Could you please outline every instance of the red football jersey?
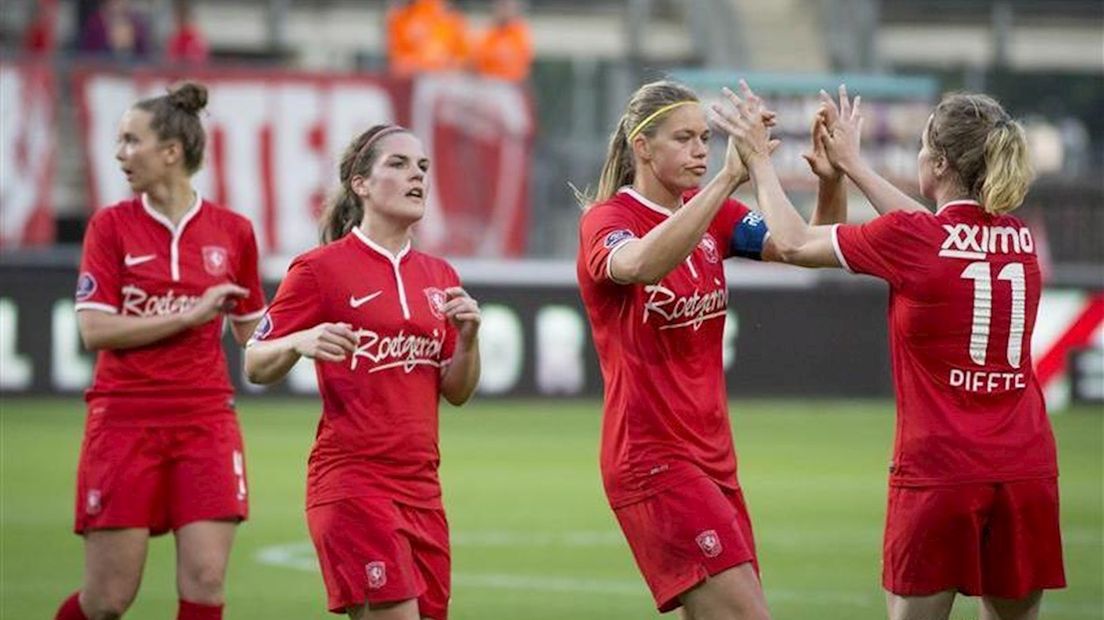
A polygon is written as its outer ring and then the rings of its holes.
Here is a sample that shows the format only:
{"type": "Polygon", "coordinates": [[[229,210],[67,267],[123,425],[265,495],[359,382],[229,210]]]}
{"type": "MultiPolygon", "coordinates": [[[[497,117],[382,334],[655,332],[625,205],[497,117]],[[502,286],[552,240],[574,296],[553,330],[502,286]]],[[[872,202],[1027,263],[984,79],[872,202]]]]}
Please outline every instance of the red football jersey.
{"type": "MultiPolygon", "coordinates": [[[[609,271],[611,256],[629,240],[639,238],[667,219],[671,213],[629,188],[622,188],[611,200],[591,207],[581,218],[577,274],[605,384],[601,463],[606,493],[614,509],[693,478],[707,476],[729,490],[738,488],[735,454],[731,434],[722,361],[722,341],[728,298],[722,259],[742,253],[736,238],[748,227],[765,232],[761,218],[739,202],[728,200],[687,259],[655,285],[622,284],[613,280],[609,271]]],[[[762,232],[756,235],[761,247],[762,232]]]]}
{"type": "Polygon", "coordinates": [[[442,311],[447,288],[460,285],[456,271],[444,260],[405,247],[396,256],[373,242],[358,228],[343,238],[295,258],[254,338],[258,340],[272,340],[327,322],[348,322],[358,337],[358,348],[344,363],[314,363],[322,398],[322,414],[308,466],[308,507],[357,496],[389,497],[419,507],[440,507],[438,431],[438,408],[441,371],[451,358],[457,335],[442,311]]]}
{"type": "MultiPolygon", "coordinates": [[[[258,271],[258,252],[251,224],[246,218],[196,197],[196,202],[175,227],[170,220],[147,204],[145,195],[98,210],[91,218],[86,231],[75,305],[76,310],[96,310],[128,316],[154,316],[186,312],[209,287],[230,281],[249,290],[248,296],[239,300],[230,318],[236,321],[253,321],[262,315],[266,305],[258,271]]],[[[100,349],[91,388],[86,393],[86,400],[102,405],[92,409],[111,419],[146,424],[178,424],[214,412],[224,412],[232,402],[232,389],[221,344],[223,321],[217,319],[148,345],[127,349],[100,349]]]]}
{"type": "Polygon", "coordinates": [[[1030,344],[1041,292],[1040,272],[1032,235],[1022,222],[1013,216],[990,216],[974,201],[958,201],[944,205],[935,215],[925,212],[894,212],[862,225],[836,225],[832,236],[840,262],[848,270],[880,277],[891,284],[888,317],[894,383],[897,397],[897,426],[890,483],[910,485],[1004,481],[1057,475],[1055,446],[1041,388],[1033,371],[1030,344]]]}

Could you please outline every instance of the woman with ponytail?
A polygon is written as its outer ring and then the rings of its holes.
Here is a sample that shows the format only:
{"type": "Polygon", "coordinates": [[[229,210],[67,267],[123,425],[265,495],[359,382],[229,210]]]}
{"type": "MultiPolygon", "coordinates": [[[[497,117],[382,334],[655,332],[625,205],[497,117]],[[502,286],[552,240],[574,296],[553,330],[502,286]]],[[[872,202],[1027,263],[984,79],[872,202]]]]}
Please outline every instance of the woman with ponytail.
{"type": "MultiPolygon", "coordinates": [[[[697,94],[678,83],[663,81],[643,85],[635,92],[611,137],[596,196],[587,200],[581,221],[577,275],[606,385],[600,463],[607,497],[660,612],[682,608],[683,618],[765,619],[769,617],[759,578],[750,517],[738,482],[723,373],[721,346],[728,296],[722,259],[737,256],[754,260],[779,260],[761,216],[729,197],[748,175],[730,141],[722,169],[703,185],[711,135],[697,94]]],[[[807,158],[821,185],[814,223],[840,220],[846,208],[840,173],[829,165],[821,142],[815,142],[807,158]]],[[[762,122],[772,125],[774,114],[761,110],[762,122]]]]}
{"type": "Polygon", "coordinates": [[[797,214],[783,192],[771,163],[768,129],[760,117],[760,106],[748,92],[742,98],[728,92],[732,105],[716,106],[717,122],[732,138],[755,184],[757,200],[785,262],[810,267],[838,267],[884,279],[890,284],[889,329],[897,403],[897,429],[892,462],[883,555],[883,578],[890,620],[946,620],[957,593],[981,597],[982,620],[1034,620],[1039,614],[1043,589],[1065,587],[1059,520],[1056,449],[1039,381],[1034,373],[1030,347],[1041,291],[1040,270],[1030,229],[1009,213],[1021,204],[1031,179],[1025,132],[992,97],[952,93],[934,109],[922,136],[918,160],[920,193],[938,207],[934,214],[878,176],[859,154],[862,118],[845,97],[831,107],[821,134],[830,162],[850,178],[882,215],[864,225],[808,226],[797,214]]]}
{"type": "Polygon", "coordinates": [[[411,249],[413,228],[424,216],[429,160],[420,141],[403,127],[378,124],[357,137],[347,149],[339,166],[340,186],[322,215],[322,246],[296,257],[246,352],[246,370],[250,381],[266,384],[280,380],[302,356],[313,360],[322,396],[322,416],[308,464],[307,519],[328,594],[328,609],[356,620],[446,620],[450,589],[450,549],[438,475],[438,403],[441,396],[457,407],[469,399],[481,372],[477,335],[480,322],[479,306],[461,287],[457,273],[445,260],[411,249]]]}
{"type": "Polygon", "coordinates": [[[207,92],[204,86],[186,82],[164,95],[140,101],[123,114],[115,156],[136,197],[97,211],[88,223],[76,295],[79,330],[87,349],[98,351],[92,386],[86,394],[88,413],[78,472],[75,531],[84,537],[86,566],[83,587],[61,605],[56,620],[119,619],[137,595],[150,536],[174,532],[177,552],[178,620],[216,620],[222,617],[224,578],[236,526],[247,517],[248,507],[242,441],[222,347],[223,321],[228,318],[235,341],[244,344],[264,312],[264,294],[259,280],[257,247],[250,221],[201,198],[190,181],[203,162],[205,135],[198,113],[206,106],[207,92]]]}

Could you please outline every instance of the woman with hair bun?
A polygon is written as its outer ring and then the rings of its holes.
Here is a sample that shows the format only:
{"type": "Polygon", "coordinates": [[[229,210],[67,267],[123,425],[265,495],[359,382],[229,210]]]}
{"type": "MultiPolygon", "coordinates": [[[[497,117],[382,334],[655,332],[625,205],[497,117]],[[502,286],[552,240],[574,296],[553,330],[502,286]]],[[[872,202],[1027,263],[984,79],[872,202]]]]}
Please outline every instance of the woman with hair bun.
{"type": "Polygon", "coordinates": [[[1039,381],[1033,370],[1030,346],[1041,293],[1040,269],[1031,230],[1010,213],[1022,203],[1032,178],[1024,130],[993,98],[978,94],[948,94],[934,109],[921,136],[918,160],[920,194],[937,205],[935,214],[893,186],[860,157],[861,116],[844,95],[837,106],[822,94],[830,113],[820,133],[830,162],[855,183],[882,216],[862,225],[810,226],[802,221],[783,192],[770,160],[769,135],[755,100],[728,92],[731,105],[715,106],[719,126],[732,136],[755,184],[757,200],[785,262],[808,267],[838,267],[884,279],[890,286],[888,319],[897,405],[897,429],[889,475],[889,492],[883,551],[883,581],[890,620],[946,620],[958,593],[981,597],[981,620],[1033,620],[1039,616],[1043,590],[1065,587],[1059,516],[1056,448],[1039,381]]]}
{"type": "Polygon", "coordinates": [[[413,228],[424,216],[429,160],[420,139],[397,125],[376,125],[356,137],[346,149],[339,167],[340,186],[322,216],[322,246],[296,257],[246,352],[246,372],[252,382],[266,384],[280,380],[302,356],[313,360],[322,396],[322,413],[307,469],[307,519],[328,595],[328,609],[356,620],[446,620],[450,594],[450,546],[439,481],[438,412],[440,397],[457,406],[469,400],[481,373],[477,334],[481,318],[478,304],[461,287],[457,272],[444,260],[412,249],[413,228]]]}
{"type": "Polygon", "coordinates": [[[76,293],[78,324],[85,347],[99,352],[92,385],[86,394],[88,412],[77,477],[75,531],[85,539],[85,573],[82,588],[62,603],[55,620],[112,619],[123,616],[138,592],[150,537],[174,532],[177,557],[178,620],[216,620],[222,618],[224,577],[236,527],[248,514],[243,446],[220,336],[226,318],[236,341],[243,346],[266,309],[258,271],[258,250],[249,220],[201,198],[190,181],[203,162],[205,135],[198,114],[208,103],[205,86],[185,82],[164,95],[138,101],[121,118],[115,157],[136,196],[97,211],[88,223],[76,293]]]}

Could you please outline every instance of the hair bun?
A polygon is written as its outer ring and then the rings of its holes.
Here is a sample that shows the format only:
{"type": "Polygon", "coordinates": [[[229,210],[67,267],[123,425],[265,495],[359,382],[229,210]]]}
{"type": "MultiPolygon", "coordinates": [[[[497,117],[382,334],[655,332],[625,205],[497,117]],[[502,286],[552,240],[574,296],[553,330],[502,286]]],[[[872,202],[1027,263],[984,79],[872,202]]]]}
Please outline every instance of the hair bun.
{"type": "Polygon", "coordinates": [[[206,107],[208,96],[208,92],[206,87],[195,82],[184,82],[170,88],[167,96],[170,104],[189,113],[195,114],[206,107]]]}

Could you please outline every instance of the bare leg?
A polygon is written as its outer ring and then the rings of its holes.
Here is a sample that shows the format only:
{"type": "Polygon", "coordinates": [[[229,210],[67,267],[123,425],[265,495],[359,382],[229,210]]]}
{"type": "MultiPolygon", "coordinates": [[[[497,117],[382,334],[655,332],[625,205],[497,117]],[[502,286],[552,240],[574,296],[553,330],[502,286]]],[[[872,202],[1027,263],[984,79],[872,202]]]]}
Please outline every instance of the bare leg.
{"type": "Polygon", "coordinates": [[[408,599],[397,603],[387,603],[376,605],[364,605],[346,609],[351,620],[419,620],[417,599],[408,599]]]}
{"type": "Polygon", "coordinates": [[[982,597],[980,607],[980,620],[1038,620],[1042,598],[1042,590],[1037,590],[1020,599],[1009,599],[993,597],[982,597]]]}
{"type": "Polygon", "coordinates": [[[680,612],[685,620],[769,620],[770,616],[759,580],[750,562],[726,570],[711,577],[701,584],[683,594],[680,598],[684,608],[680,612]]]}
{"type": "Polygon", "coordinates": [[[947,620],[952,609],[956,593],[953,589],[926,596],[901,596],[887,591],[886,597],[889,620],[947,620]]]}
{"type": "Polygon", "coordinates": [[[180,599],[193,603],[215,606],[224,604],[224,582],[230,552],[236,528],[236,522],[224,521],[200,521],[185,525],[175,531],[177,554],[177,588],[180,599]]]}
{"type": "Polygon", "coordinates": [[[79,599],[82,610],[90,620],[115,620],[121,617],[133,602],[140,584],[148,547],[149,531],[143,528],[94,530],[85,533],[85,569],[84,582],[79,599]]]}

